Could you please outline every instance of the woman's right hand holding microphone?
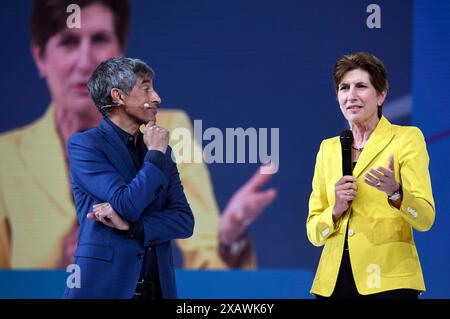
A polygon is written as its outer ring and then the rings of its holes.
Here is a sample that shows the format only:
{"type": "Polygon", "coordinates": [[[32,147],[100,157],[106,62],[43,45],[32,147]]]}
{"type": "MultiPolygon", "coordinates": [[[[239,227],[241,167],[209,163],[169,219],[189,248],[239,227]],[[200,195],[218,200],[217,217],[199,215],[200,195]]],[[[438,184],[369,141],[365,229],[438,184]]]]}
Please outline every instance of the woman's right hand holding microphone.
{"type": "Polygon", "coordinates": [[[357,187],[355,183],[357,180],[354,176],[346,175],[339,179],[335,186],[335,204],[332,212],[334,224],[342,217],[342,215],[346,212],[350,205],[348,204],[356,197],[357,191],[357,187]]]}

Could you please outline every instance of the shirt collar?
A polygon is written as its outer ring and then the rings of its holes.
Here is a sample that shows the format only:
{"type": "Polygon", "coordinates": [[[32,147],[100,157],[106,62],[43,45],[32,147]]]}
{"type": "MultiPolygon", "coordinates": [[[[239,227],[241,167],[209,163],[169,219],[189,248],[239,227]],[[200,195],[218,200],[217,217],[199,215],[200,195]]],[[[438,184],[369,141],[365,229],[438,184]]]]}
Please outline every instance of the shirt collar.
{"type": "MultiPolygon", "coordinates": [[[[105,116],[104,118],[107,123],[111,126],[118,135],[121,140],[127,145],[129,142],[134,141],[134,136],[125,131],[114,123],[107,117],[105,116]]],[[[140,136],[138,136],[142,134],[139,130],[137,138],[138,138],[139,141],[140,136]]]]}

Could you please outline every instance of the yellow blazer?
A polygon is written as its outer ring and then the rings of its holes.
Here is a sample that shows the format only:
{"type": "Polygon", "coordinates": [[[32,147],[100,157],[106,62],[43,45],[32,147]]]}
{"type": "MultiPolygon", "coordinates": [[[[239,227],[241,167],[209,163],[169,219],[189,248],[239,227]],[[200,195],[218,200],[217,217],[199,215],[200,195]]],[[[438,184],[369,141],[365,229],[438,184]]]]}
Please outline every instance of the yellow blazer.
{"type": "Polygon", "coordinates": [[[342,177],[342,157],[339,137],[327,139],[322,142],[317,156],[311,194],[309,202],[309,214],[306,222],[308,239],[315,246],[324,246],[312,288],[311,293],[327,296],[331,295],[334,289],[342,257],[346,230],[348,234],[348,244],[352,270],[358,292],[364,295],[402,288],[408,288],[424,291],[425,286],[418,255],[414,241],[412,228],[421,231],[428,231],[434,222],[435,210],[428,167],[429,159],[423,135],[418,128],[392,125],[386,118],[382,117],[363,150],[354,169],[353,174],[357,179],[357,195],[346,214],[334,225],[331,212],[335,202],[334,184],[342,177]],[[390,154],[394,154],[395,174],[396,180],[402,185],[403,197],[400,209],[395,208],[389,204],[386,194],[364,183],[364,175],[370,168],[387,167],[390,154]]]}
{"type": "MultiPolygon", "coordinates": [[[[63,239],[71,229],[76,217],[75,208],[73,204],[63,149],[57,133],[54,117],[54,107],[50,106],[42,117],[28,126],[0,135],[0,149],[2,153],[0,164],[0,268],[54,268],[58,266],[61,259],[63,239]]],[[[208,170],[204,163],[198,164],[180,163],[178,166],[185,193],[195,217],[196,223],[193,236],[176,242],[182,252],[184,268],[193,269],[207,268],[220,269],[228,268],[218,254],[218,225],[219,211],[214,195],[208,170]]],[[[191,121],[183,111],[165,109],[158,112],[158,124],[172,132],[176,128],[185,128],[192,133],[191,121]]],[[[250,248],[241,267],[254,268],[256,264],[254,250],[250,248]]],[[[199,151],[199,144],[192,146],[199,151]]],[[[171,140],[171,144],[178,142],[171,140]]]]}

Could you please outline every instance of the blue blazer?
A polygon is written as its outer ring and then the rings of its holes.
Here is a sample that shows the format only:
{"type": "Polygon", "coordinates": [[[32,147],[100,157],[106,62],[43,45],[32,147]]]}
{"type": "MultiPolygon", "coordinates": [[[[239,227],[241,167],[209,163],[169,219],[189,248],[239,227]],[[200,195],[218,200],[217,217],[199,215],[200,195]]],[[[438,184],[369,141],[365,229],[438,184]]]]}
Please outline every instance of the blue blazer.
{"type": "Polygon", "coordinates": [[[176,288],[171,246],[171,239],[190,237],[193,233],[194,219],[191,210],[184,194],[176,165],[171,158],[171,148],[166,153],[163,171],[146,160],[138,172],[126,147],[114,129],[103,119],[96,128],[72,135],[67,146],[70,164],[70,180],[79,223],[78,244],[73,263],[79,266],[81,287],[70,288],[66,287],[64,298],[131,298],[139,278],[146,246],[153,245],[157,256],[162,294],[163,298],[176,298],[176,288]],[[126,233],[104,225],[100,222],[86,218],[87,214],[93,211],[93,205],[102,202],[109,202],[116,212],[129,222],[141,221],[144,226],[144,241],[129,238],[126,233]]]}

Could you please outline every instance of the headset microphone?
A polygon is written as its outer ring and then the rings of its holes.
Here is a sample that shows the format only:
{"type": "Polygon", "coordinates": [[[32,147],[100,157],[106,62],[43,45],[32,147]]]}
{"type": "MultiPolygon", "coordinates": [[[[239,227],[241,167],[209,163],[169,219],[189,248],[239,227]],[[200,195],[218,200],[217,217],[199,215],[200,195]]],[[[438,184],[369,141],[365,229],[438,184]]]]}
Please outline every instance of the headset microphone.
{"type": "Polygon", "coordinates": [[[152,107],[147,103],[146,103],[143,105],[144,109],[148,109],[152,107]]]}

